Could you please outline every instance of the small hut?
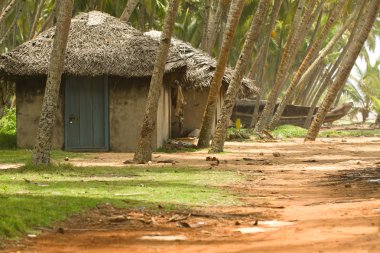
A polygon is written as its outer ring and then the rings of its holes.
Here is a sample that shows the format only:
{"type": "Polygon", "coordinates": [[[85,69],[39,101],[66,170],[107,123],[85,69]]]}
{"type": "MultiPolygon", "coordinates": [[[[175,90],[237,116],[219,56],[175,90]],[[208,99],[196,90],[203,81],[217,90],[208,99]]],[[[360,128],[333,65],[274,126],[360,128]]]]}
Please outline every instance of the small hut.
{"type": "MultiPolygon", "coordinates": [[[[190,44],[174,38],[172,38],[171,49],[178,52],[181,57],[186,61],[187,68],[185,74],[178,80],[179,84],[173,92],[172,115],[172,137],[181,137],[186,135],[195,129],[199,129],[201,126],[203,115],[206,105],[211,81],[215,72],[217,61],[207,53],[201,50],[194,48],[190,44]]],[[[220,114],[221,109],[224,99],[224,95],[232,78],[233,72],[231,68],[227,67],[224,75],[221,89],[219,93],[217,104],[217,109],[214,127],[215,127],[220,114]]],[[[239,97],[244,98],[253,97],[258,91],[252,80],[244,78],[240,90],[239,97]]],[[[156,31],[149,31],[144,34],[158,41],[162,32],[156,31]]]]}
{"type": "MultiPolygon", "coordinates": [[[[150,79],[153,70],[158,42],[148,37],[116,18],[104,13],[93,11],[88,13],[82,13],[72,19],[69,36],[63,76],[53,137],[53,147],[66,150],[93,151],[134,151],[142,124],[150,79]]],[[[17,143],[19,147],[25,148],[34,146],[45,86],[49,60],[55,29],[51,28],[32,40],[25,43],[8,53],[0,56],[0,74],[2,78],[10,79],[16,81],[16,91],[17,143]]],[[[171,51],[165,68],[164,85],[162,90],[157,115],[157,124],[154,140],[154,147],[160,147],[170,136],[170,112],[171,102],[170,87],[185,72],[186,64],[177,52],[171,51]]]]}
{"type": "MultiPolygon", "coordinates": [[[[116,18],[104,13],[94,11],[87,13],[81,13],[72,19],[62,80],[53,138],[53,148],[77,151],[134,151],[140,133],[151,75],[153,71],[156,53],[159,44],[158,40],[144,34],[116,18]]],[[[171,137],[176,137],[200,126],[204,109],[207,101],[208,89],[215,67],[216,61],[203,52],[193,48],[188,44],[174,39],[165,68],[164,82],[159,103],[154,141],[154,148],[160,147],[171,137]],[[177,127],[180,123],[184,127],[181,131],[177,127]]],[[[19,147],[27,148],[34,146],[46,80],[49,60],[55,29],[51,28],[30,41],[23,44],[6,54],[0,56],[0,77],[6,79],[16,81],[16,91],[17,143],[19,147]]],[[[225,76],[220,97],[220,103],[233,73],[228,69],[225,76]]],[[[245,79],[242,92],[244,98],[254,92],[251,83],[245,79]]]]}

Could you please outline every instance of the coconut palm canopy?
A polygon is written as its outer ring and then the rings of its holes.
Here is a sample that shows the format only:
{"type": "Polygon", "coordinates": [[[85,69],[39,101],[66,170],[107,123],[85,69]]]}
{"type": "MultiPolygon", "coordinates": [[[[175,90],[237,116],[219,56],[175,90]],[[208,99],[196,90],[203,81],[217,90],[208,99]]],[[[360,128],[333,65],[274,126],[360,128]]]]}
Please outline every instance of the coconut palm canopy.
{"type": "MultiPolygon", "coordinates": [[[[203,51],[195,48],[190,45],[190,44],[174,38],[172,38],[172,50],[177,50],[183,59],[185,59],[187,66],[186,74],[182,80],[183,84],[188,87],[204,88],[208,88],[213,77],[216,67],[216,60],[203,51]]],[[[241,95],[244,97],[250,96],[254,94],[258,91],[257,87],[253,83],[253,81],[246,78],[244,78],[242,82],[241,95]]],[[[226,68],[225,73],[223,79],[223,84],[228,85],[232,79],[233,71],[231,68],[226,68]]],[[[156,40],[159,40],[161,32],[157,31],[150,31],[143,34],[147,35],[156,40]]]]}
{"type": "MultiPolygon", "coordinates": [[[[81,13],[72,19],[71,24],[66,56],[64,74],[80,76],[96,76],[107,75],[123,77],[147,77],[152,75],[156,53],[159,43],[138,31],[119,19],[98,11],[92,11],[88,13],[81,13]]],[[[0,57],[0,73],[4,76],[16,77],[35,76],[43,76],[47,74],[49,59],[55,32],[55,28],[51,28],[35,38],[21,45],[12,51],[0,57]]],[[[185,68],[186,64],[177,52],[170,51],[165,69],[166,73],[185,68]]]]}

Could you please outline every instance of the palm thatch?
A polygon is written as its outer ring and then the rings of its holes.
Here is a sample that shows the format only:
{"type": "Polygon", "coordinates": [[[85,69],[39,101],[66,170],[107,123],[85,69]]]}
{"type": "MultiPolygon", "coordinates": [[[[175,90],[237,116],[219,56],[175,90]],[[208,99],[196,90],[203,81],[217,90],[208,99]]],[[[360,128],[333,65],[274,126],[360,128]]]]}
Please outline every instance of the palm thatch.
{"type": "MultiPolygon", "coordinates": [[[[72,18],[65,62],[64,74],[79,76],[97,76],[106,75],[124,77],[128,78],[135,77],[148,77],[152,75],[155,60],[156,52],[159,42],[143,35],[142,33],[116,18],[104,13],[96,11],[86,13],[82,13],[72,18]]],[[[44,32],[34,39],[25,43],[8,53],[0,56],[0,75],[13,78],[40,76],[46,76],[48,68],[49,59],[55,32],[55,27],[44,32]]],[[[165,69],[166,73],[185,69],[186,64],[178,53],[178,52],[171,50],[165,69]]]]}
{"type": "MultiPolygon", "coordinates": [[[[181,81],[185,87],[192,88],[199,88],[201,89],[210,87],[210,83],[213,77],[216,67],[216,60],[204,51],[194,48],[190,44],[174,38],[172,38],[172,45],[171,49],[177,51],[186,62],[187,64],[186,74],[181,81]]],[[[254,81],[244,78],[242,82],[240,93],[240,97],[250,97],[258,93],[258,88],[254,85],[254,81]]],[[[228,86],[232,78],[233,72],[232,68],[226,68],[225,73],[223,79],[223,85],[228,86]]],[[[161,32],[157,31],[150,31],[143,34],[150,36],[150,37],[154,39],[159,40],[161,32]]]]}

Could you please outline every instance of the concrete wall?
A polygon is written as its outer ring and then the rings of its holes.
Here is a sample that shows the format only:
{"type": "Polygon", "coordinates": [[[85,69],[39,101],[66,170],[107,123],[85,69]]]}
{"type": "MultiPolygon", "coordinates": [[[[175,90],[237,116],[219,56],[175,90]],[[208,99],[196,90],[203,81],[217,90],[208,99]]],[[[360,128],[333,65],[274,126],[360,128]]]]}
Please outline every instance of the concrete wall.
{"type": "Polygon", "coordinates": [[[127,151],[131,152],[135,150],[142,124],[145,107],[146,99],[148,92],[148,80],[130,79],[125,79],[109,78],[109,118],[110,140],[110,151],[127,151]]]}
{"type": "MultiPolygon", "coordinates": [[[[192,89],[182,90],[185,100],[184,111],[183,128],[183,132],[181,135],[179,128],[179,121],[177,117],[175,117],[173,112],[171,119],[172,123],[171,125],[172,131],[172,138],[182,137],[185,136],[195,129],[200,129],[201,127],[203,115],[206,105],[208,97],[209,89],[198,90],[192,89]]],[[[217,105],[217,119],[214,119],[214,124],[212,129],[212,133],[214,131],[217,121],[219,117],[222,105],[224,90],[219,93],[217,105]]],[[[172,103],[172,111],[176,110],[175,109],[175,103],[172,103]]]]}
{"type": "MultiPolygon", "coordinates": [[[[34,147],[41,110],[46,79],[23,80],[19,80],[16,84],[16,111],[17,133],[17,145],[21,148],[32,148],[34,147]]],[[[64,145],[64,126],[63,122],[64,118],[64,105],[62,93],[64,87],[61,87],[60,96],[58,103],[58,110],[57,110],[55,126],[53,132],[53,140],[52,144],[54,149],[62,149],[64,145]]]]}
{"type": "MultiPolygon", "coordinates": [[[[150,79],[131,79],[113,78],[109,77],[109,123],[110,151],[122,151],[133,152],[135,150],[140,132],[145,111],[145,107],[150,79]]],[[[42,104],[45,84],[46,80],[41,79],[39,80],[30,80],[18,81],[16,86],[17,130],[17,143],[20,148],[31,148],[34,146],[42,104]]],[[[166,84],[162,90],[158,108],[156,129],[153,138],[153,147],[156,148],[162,146],[166,140],[170,138],[170,106],[171,100],[168,76],[164,82],[166,84]]],[[[64,84],[61,88],[58,109],[53,137],[53,148],[58,149],[64,149],[64,84]]]]}
{"type": "MultiPolygon", "coordinates": [[[[109,78],[109,110],[110,148],[111,151],[126,151],[131,152],[135,151],[138,139],[141,131],[142,123],[145,111],[146,100],[148,95],[149,79],[131,79],[109,78]]],[[[156,129],[153,136],[153,148],[155,149],[163,145],[166,140],[170,138],[170,122],[169,118],[170,112],[170,90],[167,84],[161,91],[157,115],[157,122],[156,129]]]]}

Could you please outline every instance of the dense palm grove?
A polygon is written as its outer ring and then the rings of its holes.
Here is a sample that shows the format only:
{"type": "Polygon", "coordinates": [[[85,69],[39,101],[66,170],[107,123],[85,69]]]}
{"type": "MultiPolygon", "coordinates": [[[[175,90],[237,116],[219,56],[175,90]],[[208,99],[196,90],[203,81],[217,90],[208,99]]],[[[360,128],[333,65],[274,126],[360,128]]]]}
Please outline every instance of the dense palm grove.
{"type": "MultiPolygon", "coordinates": [[[[310,131],[307,139],[314,140],[328,109],[338,104],[342,97],[352,99],[356,104],[356,108],[362,113],[364,122],[370,112],[380,115],[380,79],[379,60],[371,60],[380,31],[380,20],[378,16],[378,2],[374,0],[369,1],[359,0],[263,0],[259,1],[247,0],[180,0],[174,28],[173,36],[207,52],[222,61],[224,53],[229,66],[236,67],[233,81],[227,93],[227,98],[223,109],[224,121],[229,119],[236,96],[236,88],[233,83],[240,84],[243,75],[254,80],[260,91],[255,98],[266,99],[267,103],[260,118],[256,110],[251,126],[257,131],[272,129],[276,126],[286,104],[295,104],[321,107],[313,123],[309,121],[310,131]],[[350,76],[348,76],[358,56],[367,65],[364,69],[357,66],[350,76]],[[277,112],[273,115],[274,105],[277,101],[281,103],[277,112]],[[228,30],[232,36],[226,36],[228,30]],[[232,40],[228,45],[228,37],[232,40]]],[[[2,53],[7,52],[54,25],[57,19],[57,3],[64,1],[55,0],[5,0],[0,2],[2,11],[0,17],[0,43],[2,53]]],[[[74,1],[73,14],[95,10],[103,11],[130,23],[134,27],[142,31],[163,30],[169,4],[173,1],[163,0],[82,0],[74,1]]],[[[0,96],[1,100],[0,110],[11,106],[13,93],[12,84],[2,83],[0,96]]],[[[212,150],[219,151],[223,149],[225,122],[221,122],[214,137],[212,150]]],[[[202,128],[200,142],[204,146],[208,146],[210,137],[209,130],[202,128]]]]}

